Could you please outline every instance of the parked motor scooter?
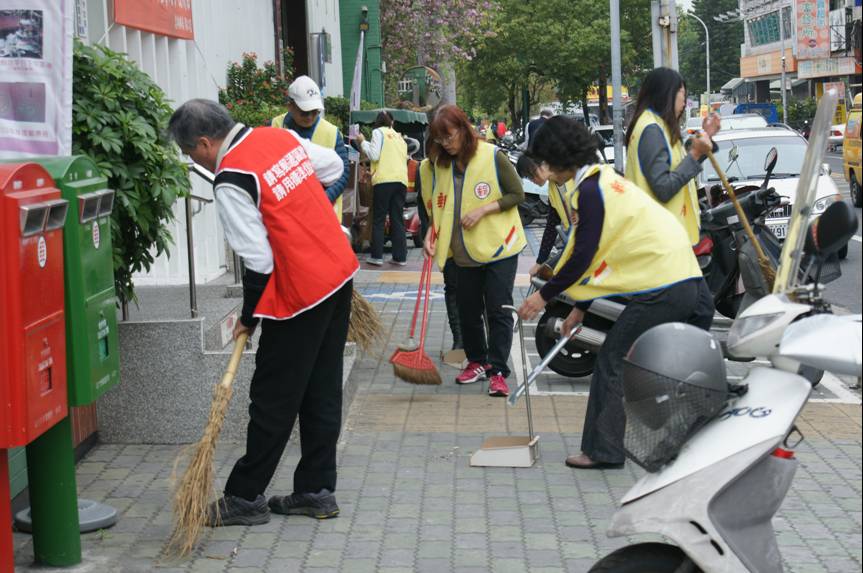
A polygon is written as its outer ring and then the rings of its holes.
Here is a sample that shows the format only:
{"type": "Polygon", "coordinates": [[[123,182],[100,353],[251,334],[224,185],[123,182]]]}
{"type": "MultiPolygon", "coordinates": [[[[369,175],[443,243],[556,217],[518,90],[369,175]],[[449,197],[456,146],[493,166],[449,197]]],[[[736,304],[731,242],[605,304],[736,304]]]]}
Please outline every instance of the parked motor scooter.
{"type": "MultiPolygon", "coordinates": [[[[804,440],[794,422],[808,400],[817,377],[800,375],[810,369],[859,377],[863,376],[861,315],[836,316],[822,297],[822,284],[794,281],[751,305],[732,323],[727,351],[738,357],[758,357],[770,361],[770,367],[754,368],[733,392],[722,397],[724,363],[712,336],[696,329],[688,338],[705,344],[690,344],[681,339],[689,325],[669,324],[650,329],[635,342],[625,361],[623,377],[627,423],[624,445],[628,457],[649,471],[625,495],[607,533],[612,537],[646,534],[663,536],[669,543],[640,543],[624,546],[594,564],[591,573],[739,572],[775,573],[784,570],[771,520],[787,495],[798,463],[793,450],[804,440]]],[[[857,216],[845,202],[836,202],[811,226],[805,250],[814,256],[816,270],[848,241],[857,229],[857,216]]],[[[789,246],[799,266],[802,248],[789,246]]]]}

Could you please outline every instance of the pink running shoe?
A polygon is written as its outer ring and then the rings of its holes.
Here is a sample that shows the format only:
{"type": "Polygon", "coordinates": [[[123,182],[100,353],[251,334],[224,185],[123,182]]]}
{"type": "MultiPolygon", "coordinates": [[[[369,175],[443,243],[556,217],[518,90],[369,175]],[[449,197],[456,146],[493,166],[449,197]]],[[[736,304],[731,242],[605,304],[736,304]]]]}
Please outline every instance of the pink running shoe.
{"type": "Polygon", "coordinates": [[[455,379],[457,384],[471,384],[486,379],[486,370],[489,366],[484,366],[477,362],[470,362],[467,366],[455,379]]]}
{"type": "Polygon", "coordinates": [[[507,397],[509,394],[509,389],[506,380],[500,373],[490,376],[490,381],[488,391],[489,396],[496,397],[507,397]]]}

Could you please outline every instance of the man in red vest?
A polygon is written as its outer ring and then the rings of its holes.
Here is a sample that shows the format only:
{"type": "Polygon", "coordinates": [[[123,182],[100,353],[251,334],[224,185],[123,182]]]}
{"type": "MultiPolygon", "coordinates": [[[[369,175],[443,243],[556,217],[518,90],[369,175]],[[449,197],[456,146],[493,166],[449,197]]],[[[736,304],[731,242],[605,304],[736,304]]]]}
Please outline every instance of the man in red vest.
{"type": "Polygon", "coordinates": [[[360,266],[321,186],[336,182],[343,172],[343,162],[336,152],[300,138],[290,130],[268,127],[251,129],[233,121],[226,109],[212,100],[193,99],[178,108],[169,121],[169,131],[181,150],[197,163],[215,173],[214,196],[229,245],[244,260],[243,308],[233,335],[252,333],[260,320],[262,328],[250,390],[251,403],[245,456],[237,461],[226,484],[223,497],[210,506],[210,525],[251,525],[269,522],[271,512],[306,515],[321,519],[336,516],[339,511],[334,495],[336,484],[336,446],[341,424],[343,355],[348,329],[353,276],[360,266]],[[293,494],[265,498],[263,494],[277,468],[297,417],[302,427],[301,444],[302,455],[294,474],[293,494]]]}

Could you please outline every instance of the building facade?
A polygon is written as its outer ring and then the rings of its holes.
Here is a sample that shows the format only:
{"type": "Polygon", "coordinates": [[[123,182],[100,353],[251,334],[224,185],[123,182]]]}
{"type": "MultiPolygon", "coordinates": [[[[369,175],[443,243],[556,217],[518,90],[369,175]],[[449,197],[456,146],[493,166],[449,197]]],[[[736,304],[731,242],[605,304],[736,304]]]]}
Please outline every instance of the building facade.
{"type": "Polygon", "coordinates": [[[860,73],[859,40],[855,41],[855,19],[859,22],[860,0],[740,0],[739,9],[744,25],[744,42],[741,46],[740,76],[755,87],[750,92],[756,101],[770,101],[772,92],[779,92],[783,61],[785,66],[787,89],[795,96],[819,96],[827,84],[840,88],[844,100],[860,90],[860,73]]]}

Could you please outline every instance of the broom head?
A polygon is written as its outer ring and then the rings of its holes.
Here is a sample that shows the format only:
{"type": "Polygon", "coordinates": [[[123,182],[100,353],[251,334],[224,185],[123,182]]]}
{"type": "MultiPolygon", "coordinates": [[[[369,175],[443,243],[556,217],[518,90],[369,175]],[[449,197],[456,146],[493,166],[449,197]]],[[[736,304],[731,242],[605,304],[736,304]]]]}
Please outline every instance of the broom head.
{"type": "Polygon", "coordinates": [[[174,529],[165,550],[165,555],[180,557],[186,556],[194,550],[202,530],[208,521],[208,506],[214,498],[214,482],[215,478],[214,459],[216,445],[230,402],[233,386],[217,384],[214,389],[214,395],[206,428],[201,440],[182,451],[175,462],[174,469],[175,473],[180,461],[188,456],[189,463],[181,479],[176,482],[173,501],[174,521],[174,529]]]}
{"type": "Polygon", "coordinates": [[[352,290],[352,304],[349,327],[348,340],[356,343],[364,353],[372,354],[383,338],[384,330],[380,317],[375,309],[358,291],[352,290]]]}
{"type": "Polygon", "coordinates": [[[392,363],[395,376],[409,383],[423,385],[442,385],[442,380],[435,365],[432,361],[425,353],[421,347],[414,350],[409,350],[397,349],[391,357],[390,362],[392,363]]]}

